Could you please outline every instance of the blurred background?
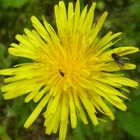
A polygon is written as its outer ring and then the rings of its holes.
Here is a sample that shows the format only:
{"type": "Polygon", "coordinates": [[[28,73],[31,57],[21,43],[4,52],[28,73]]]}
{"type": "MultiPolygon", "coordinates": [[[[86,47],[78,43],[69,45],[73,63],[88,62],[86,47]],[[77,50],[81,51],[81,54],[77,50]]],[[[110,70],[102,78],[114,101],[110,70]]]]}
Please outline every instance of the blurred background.
{"type": "MultiPolygon", "coordinates": [[[[32,29],[30,18],[33,14],[40,19],[44,16],[55,29],[55,24],[54,13],[53,9],[54,5],[58,3],[58,0],[0,0],[0,69],[12,67],[13,65],[26,62],[27,60],[23,58],[20,58],[9,55],[7,51],[8,48],[12,42],[16,42],[15,35],[19,33],[22,34],[25,27],[32,29]]],[[[67,140],[140,140],[140,88],[136,89],[129,89],[131,90],[128,96],[132,101],[125,101],[128,107],[127,111],[125,112],[113,108],[113,111],[116,117],[115,121],[108,120],[107,122],[101,122],[99,126],[94,127],[90,121],[88,125],[84,125],[80,120],[78,123],[77,128],[73,130],[69,126],[67,136],[67,140]]],[[[131,45],[135,46],[140,47],[140,0],[96,0],[97,3],[95,19],[96,21],[106,9],[109,13],[108,17],[101,31],[100,36],[104,35],[107,31],[111,30],[114,32],[121,32],[123,33],[121,37],[122,38],[114,47],[126,45],[131,45]]],[[[0,140],[55,140],[58,138],[58,134],[49,136],[45,135],[45,130],[43,124],[44,119],[42,115],[40,115],[33,125],[27,130],[23,129],[23,124],[35,107],[36,106],[32,101],[28,104],[24,104],[24,98],[23,96],[16,99],[4,101],[1,92],[0,97],[0,140]]],[[[139,82],[140,72],[140,62],[139,64],[140,57],[139,52],[135,54],[129,55],[130,60],[137,65],[137,69],[129,72],[123,71],[127,77],[131,78],[139,82]]],[[[81,0],[81,9],[87,4],[91,5],[92,0],[81,0]]],[[[1,75],[0,80],[0,85],[3,85],[3,78],[1,75]]],[[[66,6],[70,0],[65,0],[66,6]]]]}

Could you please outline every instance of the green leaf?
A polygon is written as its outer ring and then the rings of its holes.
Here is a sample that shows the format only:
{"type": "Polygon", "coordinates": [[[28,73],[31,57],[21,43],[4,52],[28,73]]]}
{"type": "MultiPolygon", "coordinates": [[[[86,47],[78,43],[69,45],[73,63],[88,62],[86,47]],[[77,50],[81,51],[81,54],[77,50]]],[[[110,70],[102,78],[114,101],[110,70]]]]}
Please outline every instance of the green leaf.
{"type": "Polygon", "coordinates": [[[100,2],[97,2],[97,9],[101,10],[104,9],[105,5],[106,4],[102,1],[98,1],[100,2]]]}
{"type": "Polygon", "coordinates": [[[28,0],[3,0],[3,7],[7,8],[11,7],[12,8],[20,8],[28,2],[28,0]]]}
{"type": "Polygon", "coordinates": [[[4,126],[0,125],[0,135],[4,134],[5,132],[6,131],[4,126]]]}
{"type": "Polygon", "coordinates": [[[140,96],[138,96],[138,97],[133,99],[131,103],[130,101],[128,105],[129,110],[133,110],[132,111],[140,114],[140,108],[139,110],[140,104],[140,96]]]}
{"type": "Polygon", "coordinates": [[[140,11],[140,2],[138,1],[136,2],[131,5],[130,4],[129,10],[132,15],[135,16],[140,19],[140,13],[139,15],[140,11]]]}
{"type": "Polygon", "coordinates": [[[0,125],[0,140],[11,140],[11,139],[8,135],[6,131],[6,130],[5,126],[0,125]]]}
{"type": "Polygon", "coordinates": [[[123,129],[130,134],[136,137],[140,137],[140,114],[132,112],[120,112],[118,115],[118,120],[121,128],[123,129]]]}
{"type": "Polygon", "coordinates": [[[85,137],[83,132],[82,131],[81,125],[79,125],[81,124],[77,125],[76,129],[74,129],[74,139],[76,140],[80,139],[78,140],[85,140],[85,137]]]}

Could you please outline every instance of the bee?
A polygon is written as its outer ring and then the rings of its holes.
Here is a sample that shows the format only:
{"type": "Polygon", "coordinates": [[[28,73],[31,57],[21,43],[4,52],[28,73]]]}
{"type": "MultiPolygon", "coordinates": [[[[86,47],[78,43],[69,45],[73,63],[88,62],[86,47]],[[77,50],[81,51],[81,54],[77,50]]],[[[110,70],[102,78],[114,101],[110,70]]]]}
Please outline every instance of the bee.
{"type": "Polygon", "coordinates": [[[118,55],[116,53],[112,53],[111,57],[112,55],[112,57],[116,62],[119,66],[124,66],[125,64],[125,59],[123,59],[118,55]]]}
{"type": "Polygon", "coordinates": [[[64,74],[60,69],[59,72],[60,73],[63,78],[64,76],[64,74]]]}

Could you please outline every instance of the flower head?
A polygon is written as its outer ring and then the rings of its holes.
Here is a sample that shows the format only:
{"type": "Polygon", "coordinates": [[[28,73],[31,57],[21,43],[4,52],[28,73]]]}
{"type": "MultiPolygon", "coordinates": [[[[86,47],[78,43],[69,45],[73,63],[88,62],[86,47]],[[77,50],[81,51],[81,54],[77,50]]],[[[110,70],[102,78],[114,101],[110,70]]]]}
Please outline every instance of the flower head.
{"type": "Polygon", "coordinates": [[[124,86],[133,87],[137,87],[138,83],[134,81],[124,77],[124,75],[116,73],[116,71],[134,69],[136,65],[128,63],[123,64],[122,56],[132,53],[137,52],[138,48],[131,46],[124,46],[113,49],[109,48],[118,41],[118,38],[121,33],[116,33],[114,34],[110,31],[100,39],[98,35],[106,18],[108,13],[104,12],[96,24],[94,21],[94,16],[95,4],[94,2],[88,11],[86,6],[81,13],[79,0],[76,1],[75,8],[72,2],[69,3],[67,12],[63,1],[60,1],[58,5],[55,5],[55,13],[57,32],[55,32],[51,25],[43,18],[43,24],[34,16],[30,17],[34,28],[32,31],[24,29],[25,35],[16,35],[16,39],[19,41],[19,44],[12,43],[9,49],[9,53],[15,56],[23,57],[31,59],[34,62],[19,64],[12,68],[0,70],[0,74],[10,76],[3,81],[7,84],[0,89],[4,92],[4,99],[11,99],[26,94],[25,102],[32,100],[38,104],[23,126],[27,128],[33,123],[45,106],[46,110],[43,114],[45,118],[44,126],[46,127],[46,134],[55,133],[59,130],[59,139],[64,140],[66,136],[67,128],[69,121],[69,115],[72,128],[75,128],[77,124],[77,118],[80,117],[84,124],[88,123],[85,112],[86,111],[94,125],[99,124],[99,118],[97,117],[98,111],[106,115],[113,120],[114,116],[106,100],[118,108],[125,111],[127,107],[123,102],[122,98],[127,98],[121,91],[127,92],[128,90],[124,86]],[[123,65],[119,64],[120,59],[123,65]],[[115,58],[112,54],[116,54],[115,58]]]}

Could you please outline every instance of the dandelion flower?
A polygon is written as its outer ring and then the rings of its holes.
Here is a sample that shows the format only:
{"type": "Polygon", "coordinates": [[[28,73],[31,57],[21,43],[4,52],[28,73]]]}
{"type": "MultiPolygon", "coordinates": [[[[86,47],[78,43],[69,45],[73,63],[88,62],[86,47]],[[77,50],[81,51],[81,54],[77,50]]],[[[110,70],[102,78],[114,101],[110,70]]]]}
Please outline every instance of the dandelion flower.
{"type": "Polygon", "coordinates": [[[62,0],[54,7],[57,30],[57,33],[48,22],[43,17],[43,24],[34,16],[30,17],[34,28],[32,31],[24,29],[25,35],[16,35],[16,39],[20,42],[18,44],[12,43],[9,49],[9,53],[15,56],[28,58],[33,61],[29,63],[18,64],[12,68],[0,70],[0,74],[3,75],[10,76],[4,79],[5,84],[1,89],[4,94],[4,99],[11,99],[22,95],[27,94],[25,101],[26,103],[32,100],[38,104],[23,126],[27,128],[34,122],[44,107],[47,110],[43,113],[45,120],[44,125],[46,128],[46,134],[56,133],[59,129],[59,140],[65,140],[68,123],[70,122],[72,128],[76,128],[77,124],[77,119],[80,118],[84,124],[88,124],[87,114],[95,126],[99,124],[99,119],[96,115],[100,112],[107,116],[113,120],[114,116],[110,108],[110,103],[119,109],[125,111],[127,107],[123,102],[123,98],[128,98],[121,92],[128,92],[125,86],[137,88],[138,83],[125,77],[121,74],[116,73],[115,71],[135,69],[135,65],[130,63],[126,63],[122,66],[119,65],[112,56],[113,53],[120,57],[139,51],[138,48],[131,46],[123,46],[113,49],[109,48],[116,43],[119,39],[120,32],[114,34],[110,31],[100,39],[98,35],[108,14],[105,11],[96,23],[94,21],[94,12],[96,3],[92,4],[88,11],[86,5],[80,13],[80,4],[78,0],[75,5],[71,2],[68,5],[68,10],[66,10],[66,6],[62,0]]]}

